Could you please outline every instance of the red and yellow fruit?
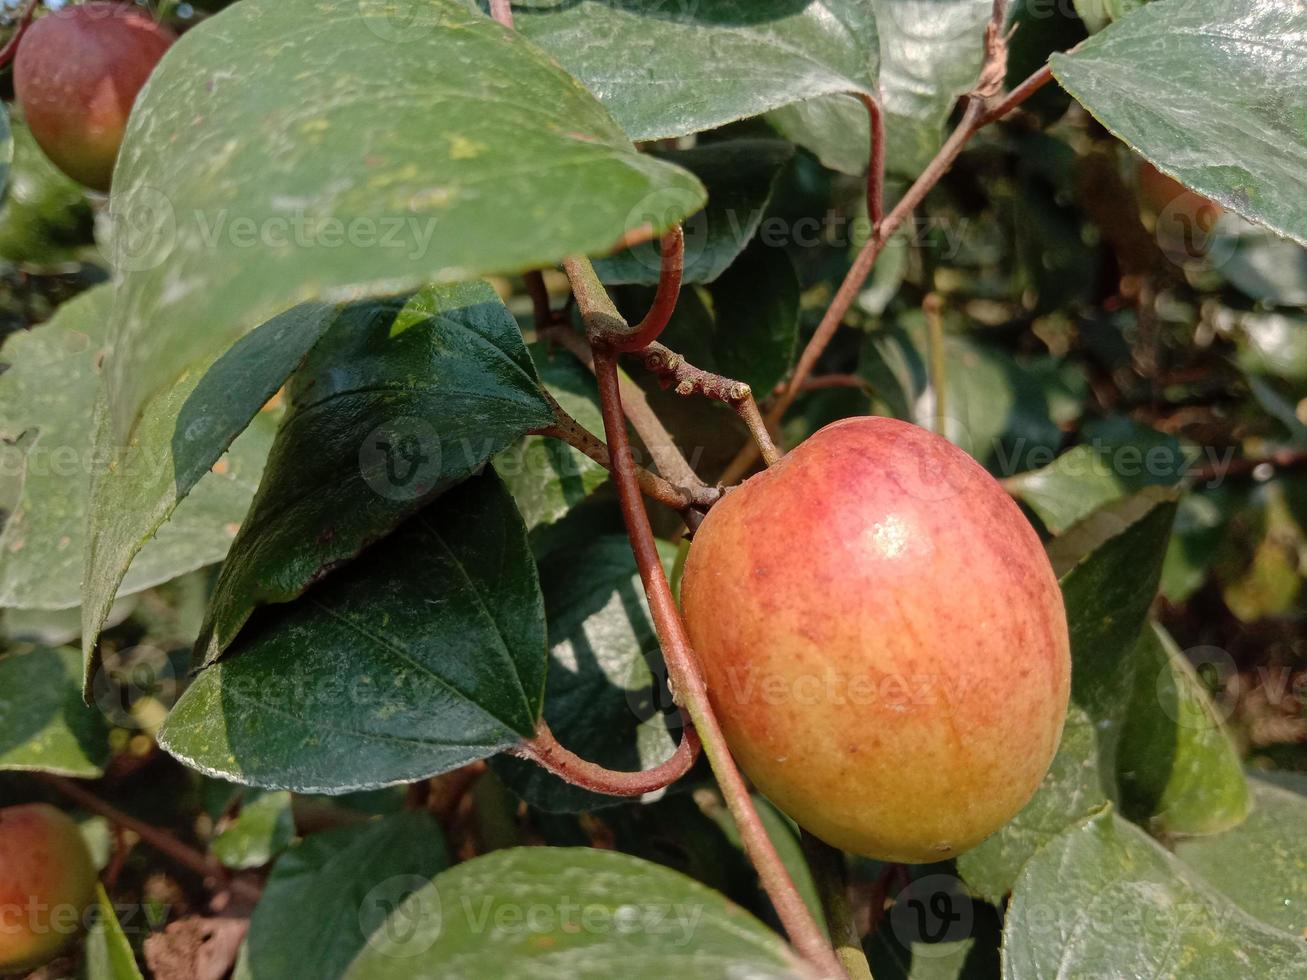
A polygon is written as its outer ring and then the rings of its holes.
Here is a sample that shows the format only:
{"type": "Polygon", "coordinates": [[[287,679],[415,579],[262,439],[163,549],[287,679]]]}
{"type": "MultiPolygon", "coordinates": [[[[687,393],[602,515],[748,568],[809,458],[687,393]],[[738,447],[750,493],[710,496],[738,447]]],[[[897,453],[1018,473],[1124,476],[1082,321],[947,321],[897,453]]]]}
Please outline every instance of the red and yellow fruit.
{"type": "Polygon", "coordinates": [[[1035,792],[1056,751],[1068,704],[1070,661],[1067,627],[1059,585],[1034,530],[998,483],[970,457],[945,440],[905,422],[861,417],[832,424],[715,505],[696,533],[685,569],[682,594],[686,623],[731,749],[758,788],[811,833],[849,852],[887,860],[919,863],[946,858],[982,841],[1018,812],[1035,792]]]}
{"type": "Polygon", "coordinates": [[[60,810],[45,804],[27,804],[0,809],[0,974],[32,969],[52,959],[79,934],[87,908],[95,899],[96,870],[77,824],[60,810]]]}
{"type": "Polygon", "coordinates": [[[107,192],[130,110],[140,89],[175,38],[171,31],[153,21],[144,11],[121,3],[93,2],[58,10],[37,20],[21,40],[14,67],[15,93],[31,132],[47,156],[66,174],[94,189],[107,192]]]}

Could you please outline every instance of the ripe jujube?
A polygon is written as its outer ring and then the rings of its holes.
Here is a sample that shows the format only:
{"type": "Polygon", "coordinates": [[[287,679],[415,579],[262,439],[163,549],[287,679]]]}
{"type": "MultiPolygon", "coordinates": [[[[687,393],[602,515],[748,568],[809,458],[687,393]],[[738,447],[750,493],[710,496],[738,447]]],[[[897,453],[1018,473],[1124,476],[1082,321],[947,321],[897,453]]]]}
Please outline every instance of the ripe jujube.
{"type": "Polygon", "coordinates": [[[94,899],[97,872],[77,824],[63,812],[46,804],[26,804],[0,809],[0,974],[31,969],[52,959],[78,934],[87,907],[94,899]]]}
{"type": "Polygon", "coordinates": [[[695,536],[685,568],[682,596],[687,627],[706,676],[711,701],[739,764],[762,792],[814,835],[852,853],[893,861],[924,862],[947,858],[982,841],[1020,810],[1036,790],[1055,753],[1068,706],[1070,666],[1068,633],[1059,585],[1036,533],[1004,490],[980,465],[951,443],[917,427],[892,419],[858,417],[826,426],[778,463],[729,494],[710,511],[695,536]]]}
{"type": "Polygon", "coordinates": [[[93,2],[54,11],[36,21],[21,40],[14,66],[15,93],[31,132],[47,156],[65,173],[94,190],[108,191],[127,119],[137,94],[176,36],[138,9],[118,3],[93,2]]]}

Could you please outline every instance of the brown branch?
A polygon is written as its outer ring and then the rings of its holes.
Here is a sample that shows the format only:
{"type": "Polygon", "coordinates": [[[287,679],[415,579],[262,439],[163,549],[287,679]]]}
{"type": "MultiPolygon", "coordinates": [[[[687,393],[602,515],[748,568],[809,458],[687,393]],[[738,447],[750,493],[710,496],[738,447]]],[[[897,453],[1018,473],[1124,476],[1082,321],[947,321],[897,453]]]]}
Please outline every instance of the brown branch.
{"type": "Polygon", "coordinates": [[[660,343],[653,342],[639,352],[645,367],[658,378],[661,385],[683,396],[698,394],[727,404],[741,419],[749,430],[767,465],[771,465],[780,459],[780,454],[759,411],[750,386],[746,383],[709,372],[691,365],[684,357],[660,343]]]}
{"type": "Polygon", "coordinates": [[[858,97],[868,111],[870,136],[869,161],[867,184],[867,208],[873,235],[883,222],[886,148],[883,113],[879,103],[874,97],[861,93],[858,97]]]}
{"type": "Polygon", "coordinates": [[[220,862],[199,852],[162,829],[149,824],[118,809],[71,780],[50,774],[33,774],[43,783],[66,797],[84,809],[102,816],[116,826],[132,831],[145,843],[177,864],[207,879],[215,879],[225,886],[246,892],[248,897],[258,898],[258,894],[242,879],[231,877],[220,862]]]}
{"type": "Polygon", "coordinates": [[[640,351],[657,340],[670,321],[679,298],[684,266],[684,235],[682,226],[678,225],[661,238],[660,257],[660,276],[652,306],[644,318],[633,328],[603,330],[597,335],[604,344],[620,352],[640,351]]]}
{"type": "Polygon", "coordinates": [[[1051,64],[1045,64],[1014,89],[992,109],[987,112],[982,121],[983,126],[999,121],[1026,101],[1053,79],[1051,64]]]}
{"type": "Polygon", "coordinates": [[[542,718],[539,724],[536,735],[512,750],[512,754],[532,761],[571,784],[593,792],[622,797],[640,796],[666,787],[687,773],[700,755],[701,744],[693,726],[687,720],[679,743],[673,755],[664,762],[650,769],[631,772],[614,771],[584,759],[562,746],[542,718]]]}
{"type": "Polygon", "coordinates": [[[32,21],[41,0],[28,0],[18,16],[13,33],[0,51],[0,69],[8,64],[16,55],[19,43],[26,32],[32,21]]]}
{"type": "MultiPolygon", "coordinates": [[[[612,470],[611,456],[605,443],[591,433],[564,409],[545,389],[541,390],[553,409],[556,421],[552,426],[537,430],[534,434],[560,439],[606,469],[612,470]]],[[[637,466],[637,477],[642,493],[673,510],[683,511],[690,507],[707,510],[720,498],[721,492],[715,488],[700,486],[688,488],[676,486],[658,475],[637,466]]]]}

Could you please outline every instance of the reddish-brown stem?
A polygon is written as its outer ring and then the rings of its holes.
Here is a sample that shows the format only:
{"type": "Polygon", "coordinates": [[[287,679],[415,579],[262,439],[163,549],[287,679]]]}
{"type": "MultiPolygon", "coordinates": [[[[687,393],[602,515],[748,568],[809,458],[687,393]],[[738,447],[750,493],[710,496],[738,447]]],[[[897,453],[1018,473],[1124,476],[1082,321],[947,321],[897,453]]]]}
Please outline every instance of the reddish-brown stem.
{"type": "Polygon", "coordinates": [[[884,214],[885,141],[885,133],[883,115],[879,102],[870,95],[860,94],[859,98],[868,111],[870,135],[869,164],[867,182],[867,206],[871,229],[874,234],[881,224],[884,214]]]}
{"type": "Polygon", "coordinates": [[[244,887],[238,879],[231,879],[221,864],[180,841],[164,830],[144,822],[118,809],[69,779],[48,774],[36,774],[41,781],[84,809],[104,817],[116,826],[132,831],[145,843],[177,864],[205,878],[215,879],[234,888],[244,887]]]}
{"type": "Polygon", "coordinates": [[[988,111],[982,121],[983,126],[1000,120],[1022,104],[1053,79],[1051,65],[1046,64],[1013,89],[992,109],[988,111]]]}
{"type": "Polygon", "coordinates": [[[531,299],[533,308],[533,317],[537,331],[548,328],[556,323],[556,317],[552,309],[549,293],[542,273],[537,270],[528,272],[523,275],[523,281],[527,292],[531,299]]]}
{"type": "Polygon", "coordinates": [[[579,757],[559,743],[546,723],[541,719],[536,735],[513,750],[513,754],[529,759],[571,784],[594,792],[621,797],[640,796],[666,787],[689,771],[699,756],[701,744],[693,726],[686,721],[680,741],[673,755],[661,764],[650,769],[632,772],[614,771],[579,757]]]}
{"type": "Polygon", "coordinates": [[[665,659],[673,695],[693,721],[718,782],[724,799],[739,828],[744,847],[792,942],[802,955],[827,976],[841,977],[840,966],[815,920],[803,902],[755,810],[746,785],[727,748],[723,732],[711,708],[706,687],[659,556],[647,514],[639,490],[625,426],[615,351],[596,347],[594,357],[606,434],[614,459],[614,476],[623,515],[665,659]]]}
{"type": "Polygon", "coordinates": [[[681,290],[684,262],[684,233],[679,224],[660,240],[660,277],[652,306],[644,318],[633,328],[603,331],[601,338],[606,345],[620,352],[632,352],[639,351],[656,341],[668,324],[674,312],[681,290]]]}
{"type": "Polygon", "coordinates": [[[510,29],[514,27],[513,15],[511,5],[511,0],[490,0],[489,6],[491,15],[494,19],[506,27],[510,29]]]}
{"type": "Polygon", "coordinates": [[[0,51],[0,68],[4,67],[15,57],[20,41],[31,23],[41,0],[28,0],[18,16],[13,33],[0,51]]]}

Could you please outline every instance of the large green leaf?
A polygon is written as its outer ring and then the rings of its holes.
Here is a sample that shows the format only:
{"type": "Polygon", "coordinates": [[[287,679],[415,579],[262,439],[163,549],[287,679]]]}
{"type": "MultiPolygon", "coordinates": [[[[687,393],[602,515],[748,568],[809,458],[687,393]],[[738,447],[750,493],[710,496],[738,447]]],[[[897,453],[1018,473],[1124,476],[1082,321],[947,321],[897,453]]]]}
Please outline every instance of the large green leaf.
{"type": "MultiPolygon", "coordinates": [[[[725,271],[756,234],[769,201],[776,178],[793,153],[793,146],[780,140],[738,139],[653,154],[687,169],[702,181],[708,192],[708,206],[684,221],[685,250],[683,274],[684,282],[712,282],[725,271]]],[[[650,241],[595,262],[600,277],[607,283],[653,285],[659,281],[661,266],[659,243],[650,241]]]]}
{"type": "Polygon", "coordinates": [[[780,937],[715,892],[677,873],[626,854],[590,849],[532,847],[504,850],[455,866],[397,907],[373,943],[363,950],[347,972],[348,980],[394,980],[438,976],[494,980],[510,977],[567,977],[576,980],[663,980],[670,975],[689,977],[747,977],[751,980],[779,980],[809,975],[780,937]]]}
{"type": "Polygon", "coordinates": [[[449,859],[440,826],[428,813],[403,812],[379,821],[316,833],[295,845],[277,860],[255,911],[235,975],[236,980],[282,980],[289,977],[339,978],[395,906],[448,865],[449,859]]]}
{"type": "Polygon", "coordinates": [[[1256,977],[1260,980],[1289,980],[1307,975],[1307,948],[1299,938],[1264,925],[1206,887],[1191,870],[1139,830],[1107,809],[1059,836],[1032,859],[1018,879],[1006,917],[1003,950],[1003,975],[1010,980],[1038,977],[1182,977],[1186,980],[1228,980],[1233,977],[1256,977]]]}
{"type": "Polygon", "coordinates": [[[550,52],[601,99],[633,139],[644,140],[681,136],[716,127],[804,99],[837,92],[872,92],[876,83],[878,40],[875,12],[865,0],[710,0],[670,3],[665,0],[535,0],[514,10],[518,29],[550,52]]]}
{"type": "Polygon", "coordinates": [[[1047,776],[1028,805],[993,837],[958,858],[958,870],[973,889],[992,903],[999,904],[1028,858],[1070,824],[1117,795],[1115,779],[1121,728],[1134,677],[1135,661],[1132,654],[1156,592],[1174,510],[1173,502],[1148,501],[1145,509],[1095,548],[1061,578],[1072,651],[1072,701],[1059,749],[1047,776]]]}
{"type": "MultiPolygon", "coordinates": [[[[83,548],[92,474],[101,460],[95,440],[99,361],[104,349],[104,327],[112,299],[108,287],[98,287],[63,305],[51,322],[9,338],[0,357],[10,365],[0,378],[0,433],[6,441],[0,448],[5,478],[17,479],[21,489],[0,538],[0,606],[53,609],[77,606],[82,596],[83,548]]],[[[98,596],[106,615],[116,594],[135,592],[222,558],[252,496],[272,432],[270,418],[233,449],[185,512],[152,542],[124,582],[119,572],[98,596]]],[[[120,478],[136,481],[173,480],[168,455],[140,451],[114,460],[120,478]]],[[[192,474],[194,483],[219,459],[221,447],[206,466],[192,474]]]]}
{"type": "Polygon", "coordinates": [[[1307,92],[1293,81],[1307,65],[1301,38],[1307,27],[1307,9],[1293,0],[1249,0],[1234,7],[1225,0],[1171,0],[1149,4],[1094,36],[1071,55],[1055,55],[1051,61],[1058,81],[1112,132],[1163,171],[1238,214],[1307,244],[1307,184],[1302,161],[1307,158],[1307,92]]]}
{"type": "Polygon", "coordinates": [[[1239,824],[1248,813],[1250,798],[1239,755],[1197,673],[1167,633],[1159,625],[1143,631],[1133,654],[1134,688],[1124,722],[1117,764],[1122,813],[1158,834],[1211,834],[1239,824]]]}
{"type": "MultiPolygon", "coordinates": [[[[560,440],[531,434],[494,458],[494,466],[512,494],[529,530],[555,522],[608,480],[608,471],[589,457],[560,440]]],[[[575,357],[562,350],[550,351],[544,342],[530,347],[532,359],[544,387],[566,412],[597,438],[604,430],[595,378],[575,357]]]]}
{"type": "MultiPolygon", "coordinates": [[[[605,535],[582,547],[561,549],[544,558],[540,565],[551,651],[543,717],[561,743],[578,755],[611,769],[631,771],[655,766],[671,756],[677,737],[669,733],[652,666],[662,668],[657,637],[652,625],[631,548],[625,536],[605,535]]],[[[558,812],[578,811],[625,802],[622,798],[593,793],[568,784],[534,763],[511,757],[498,757],[491,764],[510,789],[537,808],[558,812]]],[[[659,552],[669,572],[676,558],[676,548],[662,543],[659,552]]]]}
{"type": "Polygon", "coordinates": [[[689,173],[635,152],[627,136],[593,97],[544,53],[459,0],[432,0],[398,9],[388,0],[244,0],[201,22],[168,51],[134,106],[115,172],[111,256],[121,275],[113,317],[114,353],[107,366],[116,433],[125,439],[148,397],[273,315],[309,298],[348,299],[550,264],[567,254],[604,251],[650,219],[655,233],[701,206],[704,190],[689,173]],[[670,196],[652,220],[637,207],[661,191],[670,196]]]}
{"type": "Polygon", "coordinates": [[[235,482],[226,490],[214,478],[204,482],[183,513],[197,511],[223,518],[223,537],[196,553],[208,563],[224,558],[238,522],[244,518],[273,438],[277,416],[273,411],[259,412],[340,311],[322,304],[304,304],[276,317],[249,334],[212,362],[186,373],[148,402],[129,444],[117,446],[106,412],[96,431],[95,456],[101,461],[92,478],[82,589],[82,639],[88,679],[97,668],[95,653],[100,631],[125,578],[135,583],[150,566],[151,541],[156,532],[163,541],[177,533],[179,521],[165,524],[182,501],[214,466],[241,483],[238,496],[235,482]],[[230,445],[233,449],[226,463],[218,462],[230,445]],[[144,545],[146,557],[134,561],[144,545]]]}
{"type": "Polygon", "coordinates": [[[491,755],[533,734],[540,711],[546,672],[546,640],[542,598],[524,527],[504,487],[489,473],[453,488],[384,541],[293,603],[269,610],[243,634],[226,659],[201,672],[173,709],[158,738],[165,749],[195,769],[232,781],[302,792],[340,793],[421,779],[491,755]]]}
{"type": "Polygon", "coordinates": [[[1292,935],[1301,936],[1307,928],[1307,833],[1307,778],[1298,782],[1299,792],[1276,785],[1254,774],[1250,780],[1254,808],[1243,825],[1219,835],[1180,841],[1176,847],[1176,853],[1202,877],[1249,914],[1292,935]]]}
{"type": "MultiPolygon", "coordinates": [[[[887,169],[904,177],[915,178],[938,150],[953,103],[975,83],[984,55],[984,30],[992,9],[991,0],[870,0],[880,37],[880,99],[885,113],[887,169]]],[[[813,151],[827,167],[855,175],[867,171],[870,137],[868,112],[858,99],[838,93],[778,108],[769,118],[782,134],[813,151]]]]}
{"type": "Polygon", "coordinates": [[[0,657],[0,769],[35,770],[88,779],[101,775],[109,756],[108,730],[100,711],[81,703],[81,661],[75,650],[39,648],[0,657]]]}
{"type": "Polygon", "coordinates": [[[222,654],[257,607],[290,601],[327,572],[352,558],[446,488],[468,476],[528,431],[554,422],[515,320],[487,283],[475,282],[426,288],[411,299],[359,304],[342,316],[314,349],[289,385],[289,408],[272,449],[262,483],[215,586],[210,613],[195,649],[206,665],[222,654]]]}

